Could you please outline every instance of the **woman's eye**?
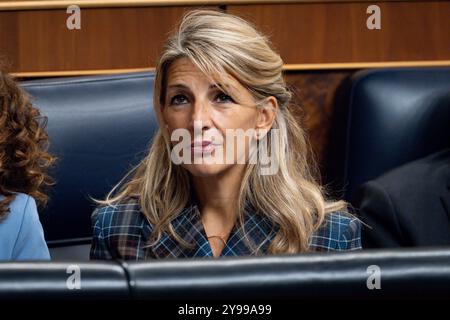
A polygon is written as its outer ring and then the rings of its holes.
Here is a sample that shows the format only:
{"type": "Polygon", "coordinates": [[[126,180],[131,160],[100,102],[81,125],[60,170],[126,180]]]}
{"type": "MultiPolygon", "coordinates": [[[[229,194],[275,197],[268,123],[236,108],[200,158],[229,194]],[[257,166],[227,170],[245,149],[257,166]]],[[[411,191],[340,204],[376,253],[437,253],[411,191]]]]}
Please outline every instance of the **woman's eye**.
{"type": "Polygon", "coordinates": [[[234,103],[234,101],[230,96],[223,93],[221,93],[216,96],[216,101],[220,102],[221,103],[226,102],[230,102],[234,103]]]}
{"type": "Polygon", "coordinates": [[[183,95],[175,95],[171,100],[170,104],[173,105],[178,105],[182,104],[187,103],[187,98],[183,95]]]}

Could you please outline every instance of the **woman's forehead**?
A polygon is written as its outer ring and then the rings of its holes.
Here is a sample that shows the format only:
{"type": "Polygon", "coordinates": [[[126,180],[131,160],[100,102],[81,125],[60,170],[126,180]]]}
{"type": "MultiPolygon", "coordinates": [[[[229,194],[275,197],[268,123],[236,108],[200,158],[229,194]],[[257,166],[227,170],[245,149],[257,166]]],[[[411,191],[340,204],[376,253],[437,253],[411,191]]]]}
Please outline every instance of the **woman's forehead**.
{"type": "Polygon", "coordinates": [[[182,58],[172,62],[167,71],[167,77],[168,81],[173,81],[179,78],[190,77],[196,77],[201,78],[205,76],[198,67],[194,65],[191,61],[186,58],[182,58]]]}
{"type": "Polygon", "coordinates": [[[245,88],[229,74],[223,74],[215,76],[213,75],[208,76],[187,58],[180,58],[173,62],[167,70],[167,87],[182,84],[188,87],[194,82],[198,84],[201,84],[210,88],[216,85],[225,89],[236,89],[241,90],[245,88]]]}

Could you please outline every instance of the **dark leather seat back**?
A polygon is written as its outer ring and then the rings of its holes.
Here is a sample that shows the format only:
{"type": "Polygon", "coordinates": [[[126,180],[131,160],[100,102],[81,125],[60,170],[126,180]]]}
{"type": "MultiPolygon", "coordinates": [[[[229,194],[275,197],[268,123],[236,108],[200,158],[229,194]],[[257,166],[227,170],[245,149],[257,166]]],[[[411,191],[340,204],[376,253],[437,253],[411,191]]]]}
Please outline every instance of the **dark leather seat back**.
{"type": "Polygon", "coordinates": [[[6,262],[0,263],[0,301],[4,299],[25,299],[29,300],[40,299],[129,299],[129,285],[126,272],[118,262],[109,261],[107,262],[78,262],[74,263],[54,262],[6,262]]]}
{"type": "Polygon", "coordinates": [[[102,199],[132,166],[137,164],[145,155],[151,139],[158,126],[153,110],[152,101],[154,73],[136,73],[107,76],[67,78],[21,82],[22,87],[31,95],[34,104],[48,120],[47,130],[50,138],[50,151],[59,159],[51,173],[57,183],[52,189],[50,203],[41,216],[46,238],[50,246],[56,246],[90,242],[91,230],[90,216],[95,206],[90,197],[102,199]]]}
{"type": "Polygon", "coordinates": [[[450,297],[450,253],[448,249],[436,250],[428,248],[420,250],[372,250],[356,252],[320,253],[297,255],[254,257],[225,258],[218,260],[179,260],[152,262],[135,262],[126,265],[130,279],[130,287],[132,296],[138,299],[174,299],[182,301],[187,298],[192,299],[221,299],[226,300],[239,299],[339,299],[400,298],[435,298],[450,297]]]}
{"type": "Polygon", "coordinates": [[[364,71],[356,73],[352,81],[346,146],[342,149],[346,151],[346,156],[344,177],[347,200],[352,200],[358,187],[363,183],[374,178],[391,169],[450,146],[450,68],[421,68],[411,69],[389,69],[364,71]]]}
{"type": "Polygon", "coordinates": [[[306,299],[342,299],[437,298],[441,299],[450,297],[450,251],[446,249],[377,250],[370,250],[361,252],[321,253],[277,256],[224,258],[220,259],[173,259],[143,262],[100,262],[78,263],[0,263],[0,299],[40,299],[107,298],[164,300],[179,300],[183,305],[189,300],[199,299],[204,300],[246,300],[251,299],[260,301],[289,299],[293,300],[306,299]]]}

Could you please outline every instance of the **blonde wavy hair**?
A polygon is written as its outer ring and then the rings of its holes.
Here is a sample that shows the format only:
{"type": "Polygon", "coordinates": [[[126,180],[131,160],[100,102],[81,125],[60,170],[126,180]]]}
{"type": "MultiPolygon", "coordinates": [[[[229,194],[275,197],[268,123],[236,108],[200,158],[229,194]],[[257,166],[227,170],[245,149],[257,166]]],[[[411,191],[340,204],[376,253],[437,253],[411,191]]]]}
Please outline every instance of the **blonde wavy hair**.
{"type": "MultiPolygon", "coordinates": [[[[143,161],[123,178],[100,204],[113,205],[133,199],[139,202],[142,212],[153,226],[153,244],[157,242],[165,231],[185,247],[192,247],[177,235],[170,222],[183,211],[190,199],[191,185],[188,171],[180,166],[173,164],[170,157],[171,145],[167,130],[165,130],[161,111],[165,103],[167,73],[170,65],[177,59],[187,58],[205,74],[216,82],[221,83],[224,74],[231,75],[250,91],[256,102],[256,106],[267,97],[272,96],[276,98],[279,106],[273,126],[279,130],[278,141],[270,141],[273,135],[267,134],[264,139],[268,139],[267,144],[277,143],[281,151],[278,155],[279,171],[272,175],[261,175],[260,164],[247,164],[241,186],[237,206],[239,223],[243,225],[245,208],[251,208],[259,214],[264,215],[280,227],[268,250],[270,254],[287,253],[291,254],[308,251],[310,237],[324,222],[327,214],[337,210],[346,211],[348,206],[342,201],[327,201],[324,189],[318,183],[316,166],[309,158],[309,146],[304,132],[290,111],[292,94],[285,84],[282,73],[283,61],[277,52],[273,49],[269,40],[250,23],[236,16],[217,11],[203,10],[196,10],[186,13],[176,31],[167,41],[159,58],[156,69],[153,104],[160,123],[160,129],[154,139],[148,154],[143,161]]],[[[253,248],[257,254],[259,247],[253,248]]]]}

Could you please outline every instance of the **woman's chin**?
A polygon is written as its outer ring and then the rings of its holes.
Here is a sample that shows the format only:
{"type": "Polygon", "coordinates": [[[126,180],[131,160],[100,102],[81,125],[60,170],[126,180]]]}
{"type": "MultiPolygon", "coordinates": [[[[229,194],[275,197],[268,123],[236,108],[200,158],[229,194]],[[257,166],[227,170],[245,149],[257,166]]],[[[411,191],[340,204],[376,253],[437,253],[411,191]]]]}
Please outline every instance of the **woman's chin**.
{"type": "Polygon", "coordinates": [[[209,177],[217,175],[224,171],[226,168],[226,166],[217,164],[189,164],[187,165],[182,166],[194,176],[197,177],[209,177]]]}

